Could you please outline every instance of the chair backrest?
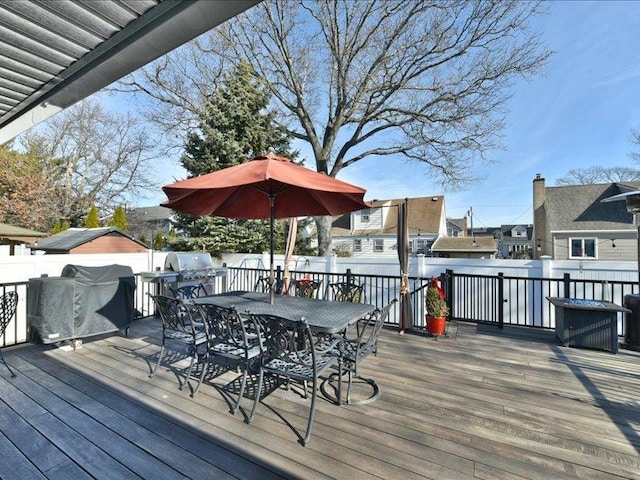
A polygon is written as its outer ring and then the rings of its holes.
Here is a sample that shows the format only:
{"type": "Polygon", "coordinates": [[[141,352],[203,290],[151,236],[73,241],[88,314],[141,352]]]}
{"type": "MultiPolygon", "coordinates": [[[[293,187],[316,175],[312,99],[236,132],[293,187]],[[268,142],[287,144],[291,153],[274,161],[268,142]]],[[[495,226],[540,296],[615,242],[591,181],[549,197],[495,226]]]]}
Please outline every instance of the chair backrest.
{"type": "Polygon", "coordinates": [[[337,283],[330,283],[329,286],[331,290],[332,299],[335,301],[339,301],[357,303],[362,303],[364,300],[364,286],[360,284],[342,282],[337,283]]]}
{"type": "Polygon", "coordinates": [[[15,291],[8,291],[0,297],[0,335],[4,335],[6,329],[11,320],[13,319],[16,314],[17,309],[18,297],[18,293],[15,291]]]}
{"type": "Polygon", "coordinates": [[[196,285],[186,285],[179,287],[170,287],[170,290],[174,297],[180,299],[191,299],[199,297],[209,295],[204,285],[200,283],[196,285]]]}
{"type": "MultiPolygon", "coordinates": [[[[269,281],[269,277],[262,277],[262,276],[258,278],[254,287],[254,291],[264,293],[270,293],[271,287],[269,281]]],[[[275,284],[274,282],[275,290],[275,294],[281,294],[284,286],[284,279],[275,279],[275,284]]]]}
{"type": "Polygon", "coordinates": [[[189,315],[182,301],[178,299],[162,295],[150,295],[154,302],[156,309],[160,315],[163,326],[163,331],[168,329],[178,331],[192,335],[194,332],[194,327],[189,315]]]}
{"type": "Polygon", "coordinates": [[[313,298],[318,298],[318,293],[320,290],[323,281],[317,281],[308,279],[303,279],[295,280],[293,284],[294,290],[294,295],[298,297],[313,298]]]}
{"type": "Polygon", "coordinates": [[[358,335],[355,356],[356,361],[361,360],[372,352],[376,352],[378,339],[385,321],[387,320],[390,310],[397,300],[395,299],[381,309],[376,309],[372,314],[365,318],[358,321],[357,326],[358,335]]]}
{"type": "Polygon", "coordinates": [[[207,334],[211,345],[224,343],[233,347],[246,350],[251,346],[257,343],[259,334],[258,329],[253,320],[241,317],[235,308],[226,308],[210,304],[199,304],[198,307],[200,309],[202,318],[205,322],[207,334]]]}
{"type": "Polygon", "coordinates": [[[299,369],[292,369],[298,372],[298,376],[305,377],[312,377],[316,372],[316,354],[313,337],[310,328],[305,320],[294,321],[273,315],[261,314],[260,315],[249,313],[249,316],[259,328],[260,334],[259,343],[264,364],[278,365],[278,361],[286,362],[289,366],[288,371],[292,371],[290,364],[298,365],[299,369]]]}

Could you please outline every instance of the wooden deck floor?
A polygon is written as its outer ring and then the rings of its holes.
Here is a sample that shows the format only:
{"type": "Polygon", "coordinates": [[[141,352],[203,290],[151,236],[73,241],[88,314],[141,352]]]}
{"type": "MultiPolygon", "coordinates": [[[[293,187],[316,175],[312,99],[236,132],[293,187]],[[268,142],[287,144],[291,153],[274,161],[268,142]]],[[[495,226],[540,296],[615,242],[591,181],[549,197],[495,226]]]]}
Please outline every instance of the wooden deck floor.
{"type": "Polygon", "coordinates": [[[0,477],[8,479],[154,478],[231,479],[313,478],[360,479],[380,478],[398,480],[423,478],[444,479],[482,478],[489,479],[640,478],[640,354],[623,349],[616,355],[604,352],[558,347],[551,333],[509,328],[504,330],[467,324],[454,325],[448,338],[434,339],[415,334],[400,336],[391,331],[383,332],[378,357],[369,359],[363,373],[375,376],[382,390],[381,398],[371,405],[338,407],[322,399],[318,403],[313,435],[308,447],[301,446],[293,429],[303,429],[309,402],[290,391],[276,389],[262,401],[254,424],[244,424],[242,414],[230,415],[224,393],[218,387],[233,378],[228,373],[203,386],[195,399],[177,388],[176,370],[167,364],[152,378],[148,378],[150,363],[158,358],[159,321],[149,319],[135,322],[128,337],[112,336],[90,341],[74,352],[40,345],[5,350],[5,357],[18,373],[13,379],[0,364],[0,477]]]}

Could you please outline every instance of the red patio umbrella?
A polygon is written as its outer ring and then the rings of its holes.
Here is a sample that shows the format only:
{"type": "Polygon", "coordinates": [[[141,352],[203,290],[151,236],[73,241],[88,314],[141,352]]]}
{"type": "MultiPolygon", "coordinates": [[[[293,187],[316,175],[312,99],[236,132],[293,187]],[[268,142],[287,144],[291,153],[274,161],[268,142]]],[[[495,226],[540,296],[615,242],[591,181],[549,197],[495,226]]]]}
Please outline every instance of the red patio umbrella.
{"type": "Polygon", "coordinates": [[[163,190],[169,199],[161,205],[177,211],[198,216],[210,215],[241,219],[257,219],[270,218],[271,233],[270,246],[270,285],[273,299],[274,267],[274,219],[279,218],[310,216],[337,215],[370,207],[363,199],[366,190],[295,164],[290,159],[270,153],[265,156],[258,156],[245,163],[164,186],[163,190]]]}

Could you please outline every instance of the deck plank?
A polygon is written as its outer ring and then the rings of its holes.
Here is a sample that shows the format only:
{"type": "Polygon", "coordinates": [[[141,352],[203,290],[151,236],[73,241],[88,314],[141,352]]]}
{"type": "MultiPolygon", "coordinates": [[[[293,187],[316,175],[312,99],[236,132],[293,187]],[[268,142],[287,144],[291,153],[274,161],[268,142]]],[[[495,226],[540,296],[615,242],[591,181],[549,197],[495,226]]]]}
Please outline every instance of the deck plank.
{"type": "MultiPolygon", "coordinates": [[[[128,337],[114,335],[85,340],[84,347],[73,352],[41,345],[6,350],[4,355],[19,375],[15,378],[0,370],[0,453],[9,460],[0,467],[0,478],[11,477],[9,472],[21,472],[21,478],[148,478],[155,471],[155,478],[290,479],[450,479],[478,478],[489,479],[640,479],[640,353],[621,349],[617,356],[608,352],[560,347],[551,331],[492,327],[459,323],[450,337],[433,338],[420,334],[397,335],[392,329],[383,331],[378,356],[368,359],[361,373],[375,377],[383,392],[379,400],[370,405],[338,407],[320,398],[311,443],[302,448],[295,433],[304,429],[309,403],[291,390],[277,389],[262,399],[255,422],[247,426],[241,414],[230,415],[228,399],[220,390],[236,377],[231,371],[208,381],[194,399],[179,389],[176,374],[184,373],[185,359],[175,358],[175,365],[164,363],[153,378],[147,377],[159,351],[160,325],[156,319],[134,321],[128,337]]],[[[250,408],[251,399],[243,398],[243,408],[250,408]]]]}

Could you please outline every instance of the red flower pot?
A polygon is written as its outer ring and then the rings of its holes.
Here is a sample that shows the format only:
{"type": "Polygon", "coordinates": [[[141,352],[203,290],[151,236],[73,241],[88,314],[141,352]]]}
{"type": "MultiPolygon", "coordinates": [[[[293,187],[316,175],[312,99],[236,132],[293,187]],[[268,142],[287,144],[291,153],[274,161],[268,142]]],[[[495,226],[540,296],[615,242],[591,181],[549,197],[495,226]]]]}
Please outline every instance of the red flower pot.
{"type": "Polygon", "coordinates": [[[435,317],[427,316],[427,329],[428,333],[436,335],[440,335],[444,334],[445,330],[446,322],[446,317],[435,317]]]}

